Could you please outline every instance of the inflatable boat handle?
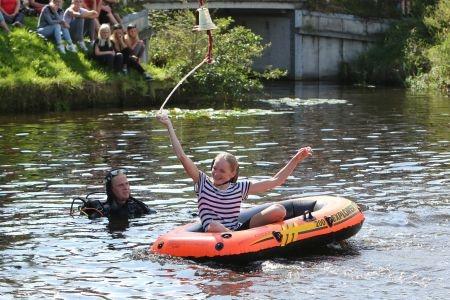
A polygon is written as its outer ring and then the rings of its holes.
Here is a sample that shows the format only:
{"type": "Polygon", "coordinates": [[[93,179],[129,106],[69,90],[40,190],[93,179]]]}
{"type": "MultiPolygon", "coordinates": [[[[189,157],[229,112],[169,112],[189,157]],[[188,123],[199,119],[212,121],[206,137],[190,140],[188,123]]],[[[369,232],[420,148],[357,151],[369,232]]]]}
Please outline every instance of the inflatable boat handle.
{"type": "Polygon", "coordinates": [[[313,217],[311,211],[307,210],[305,210],[303,214],[303,220],[306,221],[312,221],[316,219],[314,216],[313,217]]]}
{"type": "Polygon", "coordinates": [[[277,241],[280,242],[282,241],[283,237],[282,233],[275,231],[273,231],[272,234],[277,241]]]}

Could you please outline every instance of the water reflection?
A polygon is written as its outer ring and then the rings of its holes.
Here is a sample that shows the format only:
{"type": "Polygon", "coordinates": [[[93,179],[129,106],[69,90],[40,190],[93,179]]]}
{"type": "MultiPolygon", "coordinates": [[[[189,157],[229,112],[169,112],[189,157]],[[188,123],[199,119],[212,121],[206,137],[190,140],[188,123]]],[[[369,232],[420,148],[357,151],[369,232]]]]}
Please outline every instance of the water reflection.
{"type": "Polygon", "coordinates": [[[202,170],[207,171],[215,152],[226,150],[234,153],[240,160],[244,177],[254,180],[273,173],[302,145],[313,145],[314,158],[303,163],[285,185],[268,194],[251,197],[244,207],[293,197],[326,194],[346,196],[365,206],[366,222],[361,231],[350,242],[350,252],[333,249],[315,255],[265,261],[246,267],[212,265],[150,256],[147,249],[157,236],[194,219],[197,209],[193,188],[172,152],[166,133],[152,117],[154,112],[137,111],[89,112],[0,118],[0,294],[12,297],[47,297],[66,298],[91,297],[118,298],[180,297],[195,298],[219,297],[297,298],[299,290],[312,297],[320,290],[323,296],[359,297],[364,294],[382,298],[386,295],[435,298],[447,296],[444,280],[450,275],[450,255],[447,248],[449,223],[450,103],[446,97],[407,94],[403,90],[348,88],[332,85],[299,85],[272,87],[265,100],[246,103],[254,109],[235,112],[214,110],[177,111],[174,123],[184,147],[202,170]],[[118,165],[128,168],[133,194],[159,212],[142,218],[110,222],[106,219],[90,220],[82,216],[68,217],[72,197],[103,190],[104,171],[118,165]],[[289,289],[279,287],[287,282],[289,289]]]}
{"type": "Polygon", "coordinates": [[[110,233],[115,233],[116,235],[116,237],[118,237],[117,235],[118,231],[120,233],[126,230],[129,226],[129,220],[128,216],[112,216],[108,218],[108,229],[110,233]]]}

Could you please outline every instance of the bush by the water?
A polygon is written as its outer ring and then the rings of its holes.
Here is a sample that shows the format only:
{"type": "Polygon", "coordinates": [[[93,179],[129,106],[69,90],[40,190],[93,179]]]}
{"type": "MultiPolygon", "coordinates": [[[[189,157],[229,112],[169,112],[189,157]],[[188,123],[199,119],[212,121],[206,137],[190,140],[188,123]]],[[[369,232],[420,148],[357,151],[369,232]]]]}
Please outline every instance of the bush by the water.
{"type": "Polygon", "coordinates": [[[342,64],[342,77],[347,80],[368,83],[389,83],[408,86],[416,90],[439,90],[447,92],[450,85],[450,30],[450,1],[444,0],[425,0],[423,1],[412,1],[413,4],[411,14],[405,18],[393,21],[391,28],[386,32],[383,39],[356,60],[348,64],[342,64]]]}
{"type": "Polygon", "coordinates": [[[418,41],[423,45],[422,50],[423,56],[427,63],[427,67],[416,74],[407,78],[407,83],[414,88],[421,90],[425,89],[436,90],[438,89],[447,92],[450,86],[450,5],[450,1],[446,0],[440,0],[435,5],[428,7],[423,18],[424,24],[427,30],[428,35],[422,36],[418,41]]]}
{"type": "MultiPolygon", "coordinates": [[[[261,80],[277,78],[285,75],[285,71],[277,69],[268,69],[263,72],[255,72],[252,67],[254,59],[262,55],[264,49],[271,45],[264,45],[261,37],[242,26],[234,26],[232,18],[215,18],[214,21],[218,28],[213,31],[213,55],[214,63],[202,66],[188,79],[188,83],[181,87],[182,92],[191,95],[195,94],[218,99],[228,100],[243,99],[262,89],[261,80]]],[[[171,12],[164,11],[154,12],[151,16],[153,28],[155,33],[151,40],[152,50],[150,54],[151,64],[165,72],[165,76],[176,82],[186,74],[195,66],[204,59],[207,52],[208,40],[205,32],[195,32],[191,29],[195,23],[195,16],[193,12],[184,10],[171,12]]]]}

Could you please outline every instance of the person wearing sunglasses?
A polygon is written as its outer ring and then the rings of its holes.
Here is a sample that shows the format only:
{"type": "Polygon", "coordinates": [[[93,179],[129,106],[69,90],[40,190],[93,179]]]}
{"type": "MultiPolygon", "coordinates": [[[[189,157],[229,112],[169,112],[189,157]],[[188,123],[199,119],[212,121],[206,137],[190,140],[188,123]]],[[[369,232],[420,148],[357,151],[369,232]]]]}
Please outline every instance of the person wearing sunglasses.
{"type": "Polygon", "coordinates": [[[88,204],[81,209],[86,212],[89,218],[93,219],[101,217],[107,217],[110,219],[126,219],[140,217],[147,214],[156,213],[156,211],[150,208],[141,201],[136,199],[130,195],[130,186],[126,174],[127,173],[126,169],[119,168],[108,171],[104,179],[107,197],[106,202],[101,202],[97,200],[87,202],[88,204]]]}
{"type": "Polygon", "coordinates": [[[146,214],[154,213],[157,211],[150,209],[147,205],[131,196],[130,193],[130,186],[126,174],[126,169],[119,169],[111,169],[105,177],[105,185],[107,197],[105,205],[105,213],[110,217],[115,216],[132,218],[139,217],[146,214]]]}

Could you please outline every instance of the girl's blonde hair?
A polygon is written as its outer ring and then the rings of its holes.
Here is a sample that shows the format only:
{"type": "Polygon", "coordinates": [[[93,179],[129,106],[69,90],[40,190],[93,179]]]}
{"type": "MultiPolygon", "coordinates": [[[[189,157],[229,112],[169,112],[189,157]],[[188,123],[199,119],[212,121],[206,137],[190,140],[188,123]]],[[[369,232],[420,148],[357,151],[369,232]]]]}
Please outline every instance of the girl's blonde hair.
{"type": "Polygon", "coordinates": [[[103,39],[101,36],[101,32],[106,31],[111,35],[111,30],[109,24],[104,23],[103,25],[102,23],[98,31],[99,46],[101,47],[105,46],[106,42],[108,45],[108,47],[111,47],[110,37],[106,38],[108,39],[103,39]]]}
{"type": "Polygon", "coordinates": [[[228,162],[233,172],[234,171],[235,172],[235,176],[229,181],[233,183],[234,183],[237,181],[239,173],[239,164],[236,157],[233,155],[227,152],[222,152],[218,154],[217,154],[215,158],[213,160],[211,164],[211,170],[213,166],[215,161],[223,158],[224,160],[228,162]]]}

